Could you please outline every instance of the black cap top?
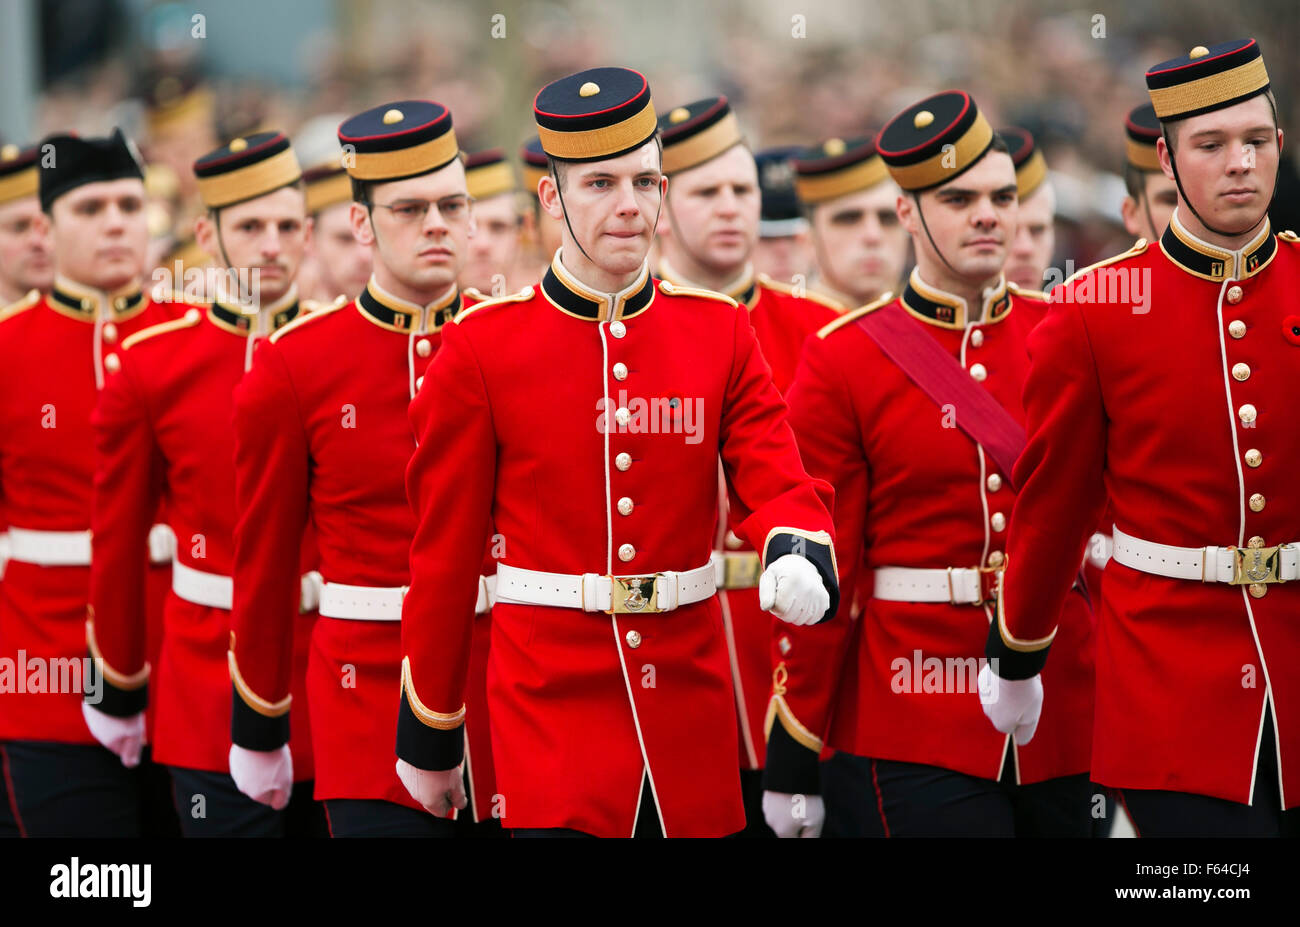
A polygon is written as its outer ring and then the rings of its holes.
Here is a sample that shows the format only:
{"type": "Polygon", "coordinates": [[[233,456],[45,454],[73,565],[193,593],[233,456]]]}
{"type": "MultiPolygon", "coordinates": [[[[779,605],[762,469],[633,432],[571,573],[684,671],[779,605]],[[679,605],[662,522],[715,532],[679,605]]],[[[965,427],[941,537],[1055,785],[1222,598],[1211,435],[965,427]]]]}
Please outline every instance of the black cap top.
{"type": "Polygon", "coordinates": [[[282,132],[271,131],[238,138],[198,159],[193,166],[204,205],[213,210],[258,197],[295,183],[302,178],[302,172],[288,139],[282,132]]]}
{"type": "Polygon", "coordinates": [[[48,151],[51,156],[41,159],[40,169],[39,192],[42,209],[47,212],[57,198],[84,184],[130,178],[143,180],[143,167],[134,146],[119,129],[115,128],[111,136],[84,138],[68,134],[50,135],[41,142],[41,151],[48,151]]]}
{"type": "Polygon", "coordinates": [[[1146,72],[1147,87],[1158,118],[1165,121],[1196,116],[1233,105],[1269,90],[1269,80],[1258,44],[1252,39],[1238,39],[1208,47],[1198,46],[1185,55],[1160,63],[1146,72]]]}
{"type": "Polygon", "coordinates": [[[657,125],[649,84],[643,75],[631,69],[606,67],[586,70],[554,81],[541,89],[534,100],[534,113],[543,150],[554,158],[569,161],[593,161],[617,157],[641,146],[655,135],[657,125]]]}
{"type": "Polygon", "coordinates": [[[659,119],[658,124],[663,144],[663,172],[670,175],[700,165],[725,152],[743,141],[739,126],[725,95],[700,100],[672,110],[659,119]]]}
{"type": "Polygon", "coordinates": [[[353,116],[340,125],[338,135],[344,154],[344,162],[350,176],[362,181],[392,181],[428,173],[447,165],[458,157],[459,151],[449,110],[439,103],[425,100],[407,100],[382,105],[353,116]]]}
{"type": "Polygon", "coordinates": [[[993,140],[993,132],[972,97],[964,91],[954,90],[936,94],[910,106],[887,123],[877,137],[876,144],[894,179],[903,189],[918,192],[949,182],[977,163],[988,150],[993,140]]]}

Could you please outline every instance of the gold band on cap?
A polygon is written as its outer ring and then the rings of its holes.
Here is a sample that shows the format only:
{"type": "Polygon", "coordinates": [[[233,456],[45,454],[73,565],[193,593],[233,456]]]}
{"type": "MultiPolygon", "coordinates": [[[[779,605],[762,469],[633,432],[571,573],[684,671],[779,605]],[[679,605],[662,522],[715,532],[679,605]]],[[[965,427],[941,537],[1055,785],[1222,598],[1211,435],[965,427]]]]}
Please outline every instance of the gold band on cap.
{"type": "Polygon", "coordinates": [[[39,172],[37,167],[34,163],[31,167],[0,178],[0,203],[6,203],[23,198],[37,196],[39,191],[39,172]]]}
{"type": "Polygon", "coordinates": [[[475,199],[480,200],[511,191],[515,188],[514,176],[509,164],[503,161],[468,169],[466,178],[469,195],[475,199]]]}
{"type": "Polygon", "coordinates": [[[352,202],[351,182],[346,172],[341,171],[310,182],[306,187],[306,210],[309,215],[313,215],[331,206],[352,202]]]}
{"type": "Polygon", "coordinates": [[[525,164],[522,172],[525,191],[534,196],[538,196],[538,185],[541,179],[549,175],[548,169],[525,164]]]}
{"type": "Polygon", "coordinates": [[[410,176],[433,170],[445,165],[457,157],[459,149],[453,129],[429,141],[408,148],[391,151],[366,153],[356,152],[345,163],[350,176],[362,181],[379,181],[410,176]]]}
{"type": "Polygon", "coordinates": [[[1126,157],[1129,164],[1139,170],[1151,172],[1161,172],[1161,168],[1155,145],[1139,143],[1130,137],[1126,137],[1126,157]]]}
{"type": "Polygon", "coordinates": [[[824,202],[851,193],[867,189],[889,178],[889,171],[882,158],[876,154],[867,159],[837,172],[814,176],[796,176],[795,181],[796,194],[802,203],[813,204],[824,202]]]}
{"type": "Polygon", "coordinates": [[[1158,118],[1163,120],[1217,105],[1262,90],[1269,82],[1263,58],[1259,57],[1235,68],[1172,87],[1149,90],[1150,98],[1158,118]]]}
{"type": "Polygon", "coordinates": [[[697,166],[726,151],[742,141],[739,124],[734,112],[730,112],[714,124],[681,142],[665,145],[663,156],[663,172],[669,175],[697,166]]]}
{"type": "Polygon", "coordinates": [[[213,93],[206,88],[197,88],[174,102],[151,109],[147,113],[147,124],[151,133],[165,132],[174,128],[181,128],[198,119],[212,120],[215,105],[213,93]]]}
{"type": "Polygon", "coordinates": [[[1025,163],[1016,170],[1018,199],[1023,200],[1032,194],[1043,182],[1047,178],[1048,171],[1045,159],[1040,151],[1036,149],[1025,163]]]}
{"type": "Polygon", "coordinates": [[[952,144],[951,150],[947,145],[933,156],[915,164],[888,167],[890,175],[904,190],[919,190],[942,184],[968,166],[988,148],[994,133],[983,114],[979,111],[974,122],[959,140],[952,144]]]}
{"type": "Polygon", "coordinates": [[[267,159],[218,176],[197,178],[201,199],[206,207],[215,209],[263,195],[295,182],[301,177],[301,170],[295,154],[290,147],[267,159]]]}
{"type": "Polygon", "coordinates": [[[607,157],[630,148],[651,138],[657,129],[657,120],[652,101],[647,99],[646,105],[637,113],[614,125],[602,128],[571,132],[556,131],[538,124],[539,137],[544,151],[553,157],[568,160],[583,160],[607,157]]]}

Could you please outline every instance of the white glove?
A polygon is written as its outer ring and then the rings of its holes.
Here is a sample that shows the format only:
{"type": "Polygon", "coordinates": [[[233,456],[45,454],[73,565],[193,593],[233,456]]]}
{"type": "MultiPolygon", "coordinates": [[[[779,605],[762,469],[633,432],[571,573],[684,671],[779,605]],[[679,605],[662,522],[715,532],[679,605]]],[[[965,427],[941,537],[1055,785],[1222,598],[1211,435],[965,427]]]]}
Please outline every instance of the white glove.
{"type": "Polygon", "coordinates": [[[1043,699],[1043,688],[1040,674],[1024,680],[1005,680],[993,673],[990,665],[986,663],[980,670],[978,681],[980,699],[984,712],[997,730],[1003,733],[1013,733],[1016,745],[1026,745],[1034,736],[1040,717],[1043,699]]]}
{"type": "Polygon", "coordinates": [[[411,796],[431,814],[441,818],[450,817],[452,808],[463,809],[468,805],[461,769],[457,767],[449,770],[433,771],[418,768],[399,758],[396,765],[397,775],[411,796]]]}
{"type": "Polygon", "coordinates": [[[100,744],[118,756],[125,767],[132,768],[140,763],[142,747],[145,740],[145,716],[143,712],[126,717],[113,716],[99,710],[87,702],[82,701],[82,713],[90,732],[100,744]]]}
{"type": "Polygon", "coordinates": [[[771,612],[782,620],[795,625],[809,625],[817,623],[829,608],[830,600],[829,594],[815,566],[806,558],[793,554],[785,554],[770,564],[760,577],[759,586],[760,608],[771,612]]]}
{"type": "Polygon", "coordinates": [[[288,804],[293,786],[293,765],[289,747],[286,743],[276,750],[265,751],[251,750],[233,743],[229,755],[230,773],[239,791],[250,798],[279,811],[288,804]]]}
{"type": "Polygon", "coordinates": [[[762,804],[765,821],[778,837],[785,838],[798,837],[819,838],[823,827],[825,815],[824,803],[821,795],[797,795],[764,790],[762,804]]]}

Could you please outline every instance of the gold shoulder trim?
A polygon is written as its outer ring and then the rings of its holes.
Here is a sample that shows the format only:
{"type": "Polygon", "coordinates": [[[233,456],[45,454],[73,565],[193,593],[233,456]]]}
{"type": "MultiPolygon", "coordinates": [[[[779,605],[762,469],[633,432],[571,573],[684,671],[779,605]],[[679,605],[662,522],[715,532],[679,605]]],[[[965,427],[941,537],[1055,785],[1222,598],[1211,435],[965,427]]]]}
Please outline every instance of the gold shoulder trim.
{"type": "Polygon", "coordinates": [[[1050,295],[1044,291],[1035,289],[1023,288],[1008,280],[1007,286],[1015,295],[1032,299],[1047,301],[1050,299],[1050,295]]]}
{"type": "MultiPolygon", "coordinates": [[[[535,294],[534,288],[530,284],[518,292],[507,296],[487,299],[464,308],[453,318],[453,323],[459,323],[470,314],[484,308],[514,302],[522,302],[532,299],[535,294]]],[[[477,292],[471,288],[462,292],[474,298],[477,292]]]]}
{"type": "Polygon", "coordinates": [[[1149,244],[1145,238],[1139,238],[1131,248],[1121,253],[1088,266],[1077,271],[1060,284],[1065,286],[1093,270],[1119,262],[1128,258],[1143,254],[1147,249],[1149,244]]]}
{"type": "Polygon", "coordinates": [[[32,288],[24,297],[0,310],[0,323],[34,307],[40,300],[40,291],[32,288]]]}
{"type": "Polygon", "coordinates": [[[467,296],[477,301],[485,301],[493,298],[483,293],[474,287],[466,287],[461,290],[463,296],[467,296]]]}
{"type": "Polygon", "coordinates": [[[127,337],[122,343],[122,349],[127,350],[144,341],[165,333],[187,329],[199,324],[203,313],[197,308],[190,308],[181,318],[151,326],[127,337]]]}
{"type": "Polygon", "coordinates": [[[336,300],[335,304],[304,313],[269,336],[269,342],[274,343],[287,334],[312,322],[328,316],[349,304],[349,301],[340,301],[336,300]]]}
{"type": "Polygon", "coordinates": [[[1300,238],[1293,230],[1286,230],[1278,234],[1278,238],[1294,244],[1295,243],[1300,242],[1300,238]]]}
{"type": "Polygon", "coordinates": [[[677,286],[666,280],[661,280],[659,286],[660,291],[667,295],[674,296],[686,296],[704,298],[724,302],[735,308],[739,305],[735,300],[728,296],[711,290],[677,286]]]}
{"type": "Polygon", "coordinates": [[[794,286],[774,279],[765,274],[760,273],[756,276],[760,286],[790,295],[796,298],[806,299],[818,303],[839,313],[844,313],[846,309],[842,303],[812,289],[805,287],[800,293],[796,293],[794,286]]]}
{"type": "Polygon", "coordinates": [[[875,301],[857,309],[845,312],[839,317],[821,328],[817,333],[818,338],[825,339],[828,335],[865,315],[886,305],[894,300],[893,292],[887,292],[875,301]]]}

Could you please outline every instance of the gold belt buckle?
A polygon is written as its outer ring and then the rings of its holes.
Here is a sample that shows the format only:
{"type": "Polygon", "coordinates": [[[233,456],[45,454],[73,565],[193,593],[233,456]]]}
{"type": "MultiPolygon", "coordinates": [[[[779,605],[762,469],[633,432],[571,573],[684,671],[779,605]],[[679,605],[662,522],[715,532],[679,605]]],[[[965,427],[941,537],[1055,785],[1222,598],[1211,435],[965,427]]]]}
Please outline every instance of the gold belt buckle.
{"type": "Polygon", "coordinates": [[[1280,577],[1281,559],[1281,546],[1256,548],[1230,548],[1234,555],[1234,571],[1230,585],[1271,584],[1286,582],[1280,577]]]}
{"type": "Polygon", "coordinates": [[[977,606],[981,606],[986,603],[996,603],[1003,574],[1004,567],[982,567],[976,567],[979,574],[979,600],[973,604],[977,606]]]}
{"type": "Polygon", "coordinates": [[[656,580],[663,574],[656,573],[648,576],[609,576],[611,583],[611,609],[605,613],[612,614],[653,614],[662,612],[658,605],[656,580]]]}
{"type": "Polygon", "coordinates": [[[740,554],[729,552],[724,554],[724,563],[722,588],[727,590],[752,588],[757,587],[761,572],[761,562],[757,552],[745,552],[740,554]]]}

